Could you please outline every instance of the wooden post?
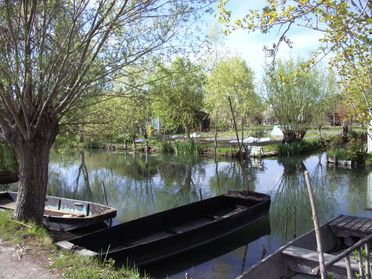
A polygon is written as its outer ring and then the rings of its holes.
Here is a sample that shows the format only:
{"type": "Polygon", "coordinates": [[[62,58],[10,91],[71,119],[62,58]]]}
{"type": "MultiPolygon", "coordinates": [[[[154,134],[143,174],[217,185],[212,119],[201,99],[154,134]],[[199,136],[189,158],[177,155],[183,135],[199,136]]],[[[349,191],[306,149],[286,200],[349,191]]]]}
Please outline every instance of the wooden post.
{"type": "Polygon", "coordinates": [[[365,278],[364,274],[365,276],[363,265],[362,251],[360,247],[357,250],[358,258],[359,272],[359,276],[360,274],[361,278],[365,278]]]}
{"type": "Polygon", "coordinates": [[[366,266],[367,278],[370,279],[371,279],[371,271],[370,267],[369,252],[370,252],[369,249],[368,243],[365,243],[366,257],[366,266]]]}
{"type": "Polygon", "coordinates": [[[346,256],[345,259],[346,266],[347,276],[348,279],[352,279],[352,273],[351,266],[350,257],[348,256],[346,256]]]}
{"type": "Polygon", "coordinates": [[[312,218],[313,220],[316,239],[317,245],[317,250],[319,258],[319,262],[321,279],[325,279],[327,278],[327,274],[325,266],[323,253],[322,244],[319,227],[319,224],[316,209],[311,181],[310,176],[308,171],[304,171],[306,172],[304,174],[307,187],[309,197],[312,213],[312,218]]]}

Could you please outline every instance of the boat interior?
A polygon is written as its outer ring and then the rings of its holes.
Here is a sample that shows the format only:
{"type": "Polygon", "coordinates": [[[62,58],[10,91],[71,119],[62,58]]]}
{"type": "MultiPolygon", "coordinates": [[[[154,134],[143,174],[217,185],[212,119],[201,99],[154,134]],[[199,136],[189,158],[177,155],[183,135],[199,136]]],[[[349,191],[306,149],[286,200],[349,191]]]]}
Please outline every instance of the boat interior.
{"type": "Polygon", "coordinates": [[[86,248],[99,253],[102,247],[110,247],[110,251],[118,250],[127,247],[137,246],[179,234],[194,230],[220,220],[237,214],[259,203],[258,201],[248,199],[225,196],[219,196],[213,198],[168,210],[124,223],[120,225],[110,228],[109,235],[106,231],[96,232],[81,239],[71,240],[72,243],[86,248]]]}

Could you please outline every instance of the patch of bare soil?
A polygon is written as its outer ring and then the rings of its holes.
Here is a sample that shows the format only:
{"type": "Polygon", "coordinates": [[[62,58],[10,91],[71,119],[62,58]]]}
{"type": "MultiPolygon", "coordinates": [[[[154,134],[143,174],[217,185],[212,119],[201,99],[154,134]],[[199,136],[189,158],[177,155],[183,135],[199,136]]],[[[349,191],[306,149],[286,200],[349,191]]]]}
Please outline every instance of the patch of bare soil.
{"type": "Polygon", "coordinates": [[[48,259],[44,253],[37,255],[35,253],[31,253],[30,249],[26,247],[19,247],[21,246],[12,247],[5,242],[0,239],[0,279],[55,279],[59,278],[58,274],[52,272],[47,269],[48,263],[49,265],[48,259]]]}

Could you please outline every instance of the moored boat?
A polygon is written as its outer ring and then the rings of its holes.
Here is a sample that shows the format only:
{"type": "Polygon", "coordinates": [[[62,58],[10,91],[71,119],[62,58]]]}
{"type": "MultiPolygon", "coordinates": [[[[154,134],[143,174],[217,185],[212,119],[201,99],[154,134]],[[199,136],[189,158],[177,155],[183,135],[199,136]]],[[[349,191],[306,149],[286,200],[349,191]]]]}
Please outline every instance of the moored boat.
{"type": "MultiPolygon", "coordinates": [[[[346,273],[351,272],[351,278],[355,278],[356,274],[361,272],[359,262],[349,258],[349,265],[345,260],[355,249],[359,249],[363,245],[371,246],[372,232],[372,219],[363,217],[346,216],[342,215],[321,226],[319,230],[322,241],[323,256],[327,269],[328,275],[332,274],[333,278],[349,278],[346,273]]],[[[317,250],[315,230],[314,230],[289,242],[250,268],[235,279],[250,279],[263,278],[267,279],[290,278],[294,279],[319,278],[317,275],[319,271],[319,258],[317,250]]]]}
{"type": "MultiPolygon", "coordinates": [[[[93,225],[115,217],[117,212],[115,208],[96,203],[85,201],[50,196],[46,196],[43,223],[51,230],[68,231],[93,225]]],[[[15,210],[17,196],[17,192],[0,192],[0,208],[11,210],[15,210]]]]}
{"type": "Polygon", "coordinates": [[[164,211],[134,220],[109,228],[67,241],[57,242],[58,246],[85,254],[111,258],[139,266],[150,264],[169,257],[177,255],[201,246],[228,235],[255,221],[268,214],[270,205],[270,196],[250,191],[232,191],[223,195],[199,201],[164,211]]]}

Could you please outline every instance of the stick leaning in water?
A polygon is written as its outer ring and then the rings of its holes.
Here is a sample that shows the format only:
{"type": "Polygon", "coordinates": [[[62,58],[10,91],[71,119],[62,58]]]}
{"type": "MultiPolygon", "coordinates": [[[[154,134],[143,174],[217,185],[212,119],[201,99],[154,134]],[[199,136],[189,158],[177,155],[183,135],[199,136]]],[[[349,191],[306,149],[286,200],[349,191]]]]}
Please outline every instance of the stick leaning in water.
{"type": "Polygon", "coordinates": [[[322,244],[319,227],[319,224],[316,209],[311,181],[310,176],[308,171],[305,171],[304,174],[308,192],[311,207],[315,233],[317,245],[317,250],[319,258],[320,274],[322,279],[326,279],[327,277],[327,273],[325,268],[322,244]]]}

